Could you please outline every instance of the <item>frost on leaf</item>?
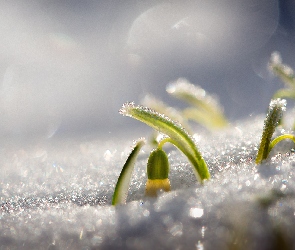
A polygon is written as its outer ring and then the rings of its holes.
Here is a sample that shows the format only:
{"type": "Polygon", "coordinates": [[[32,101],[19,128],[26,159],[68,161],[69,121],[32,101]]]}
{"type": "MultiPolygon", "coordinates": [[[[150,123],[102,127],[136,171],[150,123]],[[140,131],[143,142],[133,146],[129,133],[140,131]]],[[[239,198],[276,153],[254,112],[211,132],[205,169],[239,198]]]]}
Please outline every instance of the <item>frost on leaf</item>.
{"type": "Polygon", "coordinates": [[[199,104],[200,101],[208,103],[212,104],[210,105],[218,106],[216,99],[211,96],[207,94],[205,90],[198,86],[190,83],[190,82],[183,78],[181,78],[176,81],[167,85],[166,90],[168,93],[176,97],[177,98],[182,99],[193,105],[199,105],[200,103],[199,104]]]}
{"type": "Polygon", "coordinates": [[[122,106],[120,113],[126,116],[129,116],[142,122],[146,124],[160,132],[170,137],[170,142],[176,146],[181,152],[185,154],[193,166],[193,169],[197,179],[200,181],[211,178],[206,163],[201,155],[198,150],[195,142],[192,136],[178,123],[171,120],[170,118],[163,114],[161,114],[147,107],[141,106],[134,106],[134,103],[127,103],[122,106]]]}
{"type": "Polygon", "coordinates": [[[131,116],[130,114],[130,110],[131,110],[135,107],[134,102],[127,102],[125,103],[124,103],[122,107],[119,111],[119,113],[123,115],[124,116],[131,116]]]}
{"type": "Polygon", "coordinates": [[[184,78],[181,78],[176,81],[170,84],[166,87],[166,91],[173,96],[186,102],[193,106],[187,108],[183,111],[183,115],[189,120],[193,120],[198,123],[209,129],[213,129],[225,127],[228,123],[226,119],[223,114],[223,109],[218,100],[216,96],[210,95],[203,89],[199,86],[192,84],[184,78]]]}
{"type": "MultiPolygon", "coordinates": [[[[269,67],[272,72],[276,75],[285,83],[288,88],[287,90],[293,92],[294,92],[295,84],[295,78],[293,69],[289,66],[285,64],[282,63],[282,60],[280,54],[277,52],[273,52],[270,59],[269,63],[269,67]]],[[[283,96],[289,97],[289,94],[284,92],[280,95],[278,94],[276,92],[277,96],[278,97],[285,97],[283,96]]],[[[283,91],[282,90],[278,90],[279,93],[283,91]]]]}
{"type": "Polygon", "coordinates": [[[262,160],[266,159],[269,153],[269,148],[271,140],[276,128],[279,124],[280,121],[282,117],[283,112],[286,110],[286,101],[287,100],[278,98],[270,101],[268,113],[265,119],[264,123],[264,127],[262,135],[261,141],[256,160],[256,163],[259,164],[262,160]]]}

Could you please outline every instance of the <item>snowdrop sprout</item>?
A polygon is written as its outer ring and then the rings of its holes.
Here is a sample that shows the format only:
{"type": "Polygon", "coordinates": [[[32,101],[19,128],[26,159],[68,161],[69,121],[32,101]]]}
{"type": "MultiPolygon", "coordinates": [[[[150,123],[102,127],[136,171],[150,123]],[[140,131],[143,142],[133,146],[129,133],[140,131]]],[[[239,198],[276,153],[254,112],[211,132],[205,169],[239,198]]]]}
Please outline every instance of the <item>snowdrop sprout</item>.
{"type": "Polygon", "coordinates": [[[188,108],[183,111],[184,116],[188,119],[193,120],[203,125],[208,128],[217,128],[226,126],[228,123],[224,116],[222,107],[215,97],[206,93],[206,91],[199,86],[192,84],[184,78],[179,78],[178,80],[166,86],[166,91],[173,96],[184,101],[193,106],[192,108],[188,108]]]}
{"type": "Polygon", "coordinates": [[[156,148],[158,149],[153,150],[150,155],[148,161],[147,167],[147,171],[148,179],[146,185],[146,196],[155,197],[157,196],[157,191],[159,190],[170,191],[170,182],[168,178],[169,170],[169,165],[168,158],[166,154],[161,148],[156,148]]]}
{"type": "Polygon", "coordinates": [[[131,117],[145,123],[160,132],[165,134],[170,137],[170,142],[178,148],[183,154],[187,156],[193,167],[193,170],[196,177],[200,182],[210,178],[210,174],[207,165],[205,161],[198,150],[196,145],[193,139],[181,125],[173,121],[166,116],[146,107],[140,106],[135,106],[134,103],[125,103],[120,110],[120,114],[131,117]]]}
{"type": "Polygon", "coordinates": [[[269,66],[270,70],[276,75],[286,84],[286,88],[280,89],[274,94],[274,98],[290,98],[295,99],[295,78],[293,69],[287,65],[283,64],[282,61],[280,54],[277,52],[273,52],[270,59],[269,66]]]}
{"type": "Polygon", "coordinates": [[[179,111],[176,109],[166,104],[162,101],[151,95],[147,95],[143,98],[142,103],[145,106],[147,106],[160,113],[166,114],[168,116],[172,119],[179,122],[180,123],[184,126],[186,130],[191,131],[191,129],[187,122],[187,119],[182,115],[181,111],[179,111]]]}
{"type": "Polygon", "coordinates": [[[282,117],[283,112],[286,110],[286,101],[287,100],[278,98],[278,99],[271,100],[270,104],[269,105],[268,113],[266,117],[264,122],[264,126],[261,140],[259,149],[257,155],[256,160],[256,164],[260,164],[262,160],[266,159],[270,151],[270,145],[273,134],[280,121],[282,117]]]}

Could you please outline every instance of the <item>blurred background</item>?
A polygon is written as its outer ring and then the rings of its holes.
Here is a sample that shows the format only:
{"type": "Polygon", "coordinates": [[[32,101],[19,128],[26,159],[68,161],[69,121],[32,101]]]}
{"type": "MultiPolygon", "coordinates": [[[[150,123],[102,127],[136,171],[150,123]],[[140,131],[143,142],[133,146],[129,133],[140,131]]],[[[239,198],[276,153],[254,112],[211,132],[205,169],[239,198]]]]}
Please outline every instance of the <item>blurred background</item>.
{"type": "Polygon", "coordinates": [[[272,94],[284,85],[267,70],[267,63],[273,51],[280,51],[284,62],[295,68],[295,0],[200,0],[166,1],[126,0],[122,1],[76,0],[31,0],[7,1],[1,0],[0,5],[0,137],[13,138],[50,138],[61,136],[84,135],[94,133],[102,135],[115,135],[141,125],[133,120],[119,115],[118,111],[124,102],[131,101],[138,103],[148,93],[155,95],[170,104],[176,106],[181,104],[166,93],[164,86],[180,77],[186,78],[193,83],[200,85],[209,92],[217,94],[228,118],[234,120],[265,112],[272,94]]]}

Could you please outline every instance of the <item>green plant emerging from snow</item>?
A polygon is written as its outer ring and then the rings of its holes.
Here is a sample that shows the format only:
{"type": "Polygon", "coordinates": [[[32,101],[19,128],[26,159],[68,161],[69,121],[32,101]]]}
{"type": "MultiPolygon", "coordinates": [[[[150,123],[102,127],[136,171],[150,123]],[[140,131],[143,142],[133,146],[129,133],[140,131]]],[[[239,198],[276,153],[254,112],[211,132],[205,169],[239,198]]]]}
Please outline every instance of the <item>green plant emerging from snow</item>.
{"type": "MultiPolygon", "coordinates": [[[[277,137],[271,141],[273,135],[277,126],[281,123],[283,113],[286,109],[286,100],[280,98],[286,98],[295,99],[295,77],[293,69],[287,65],[283,64],[280,54],[277,52],[273,52],[270,59],[269,66],[270,70],[282,80],[285,84],[285,88],[280,89],[273,94],[273,99],[270,103],[268,113],[264,122],[264,127],[259,148],[256,159],[256,164],[260,164],[264,160],[267,158],[270,152],[276,144],[283,140],[288,139],[292,140],[295,144],[295,136],[291,134],[284,134],[277,137]]],[[[295,127],[293,124],[293,130],[295,127]]]]}
{"type": "MultiPolygon", "coordinates": [[[[293,69],[287,65],[282,63],[281,55],[277,52],[273,52],[270,59],[269,66],[270,70],[277,76],[285,83],[285,87],[276,91],[274,95],[273,96],[274,99],[279,98],[286,98],[295,100],[295,77],[293,69]]],[[[295,121],[293,125],[293,130],[295,130],[295,121]]]]}
{"type": "Polygon", "coordinates": [[[181,111],[179,111],[165,104],[161,101],[149,95],[144,98],[143,103],[144,105],[152,108],[158,112],[163,113],[176,120],[180,122],[186,129],[191,130],[188,124],[188,119],[202,125],[209,130],[214,130],[218,128],[222,128],[228,125],[228,122],[223,113],[222,107],[215,96],[210,95],[203,89],[199,86],[192,84],[183,78],[179,78],[178,80],[167,85],[166,90],[170,95],[183,101],[189,104],[191,106],[181,111]]]}
{"type": "MultiPolygon", "coordinates": [[[[119,112],[123,115],[131,117],[145,123],[160,133],[164,134],[166,137],[159,141],[154,138],[153,142],[156,148],[151,151],[147,165],[147,173],[148,179],[146,183],[146,196],[157,196],[158,190],[170,191],[169,170],[168,156],[162,148],[167,142],[171,143],[185,155],[191,163],[196,179],[202,183],[211,177],[206,163],[198,150],[194,141],[187,131],[191,131],[187,121],[194,120],[209,129],[224,127],[228,124],[221,107],[215,98],[207,94],[206,91],[199,87],[190,83],[185,79],[180,78],[175,82],[168,85],[166,89],[168,93],[177,98],[183,100],[192,106],[181,111],[179,111],[171,107],[151,96],[146,96],[143,103],[151,109],[143,106],[135,106],[134,103],[125,103],[119,112]],[[184,129],[180,123],[184,125],[184,129]]],[[[270,101],[268,112],[264,122],[264,126],[260,144],[255,163],[259,164],[268,157],[271,150],[282,140],[289,139],[295,143],[295,136],[291,134],[284,134],[272,139],[274,133],[282,118],[283,113],[286,109],[286,100],[280,98],[290,98],[295,99],[295,78],[292,68],[282,64],[279,54],[275,52],[272,55],[269,65],[274,74],[278,75],[286,84],[286,88],[280,89],[274,95],[274,99],[270,101]]],[[[140,139],[136,144],[123,167],[116,185],[112,203],[114,205],[126,203],[131,177],[138,154],[145,143],[144,139],[140,139]]]]}
{"type": "Polygon", "coordinates": [[[266,118],[265,118],[263,131],[259,148],[256,159],[256,164],[260,164],[261,162],[267,158],[270,152],[276,144],[285,139],[290,139],[294,141],[292,142],[295,142],[295,138],[294,136],[290,134],[286,134],[279,136],[272,140],[272,137],[274,133],[276,128],[279,124],[282,117],[283,113],[286,109],[286,101],[287,100],[278,98],[278,99],[271,100],[266,118]]]}
{"type": "Polygon", "coordinates": [[[189,83],[186,79],[180,78],[175,83],[171,83],[167,86],[166,91],[171,95],[191,105],[192,106],[183,110],[183,114],[187,119],[192,120],[201,124],[207,128],[212,129],[220,128],[224,127],[229,124],[223,114],[223,111],[220,104],[217,100],[217,98],[210,95],[203,89],[199,86],[189,83]]]}
{"type": "Polygon", "coordinates": [[[289,66],[282,63],[281,55],[277,52],[273,52],[270,59],[269,66],[272,72],[280,78],[285,84],[285,88],[280,89],[276,91],[273,97],[274,98],[286,98],[295,99],[295,77],[293,69],[289,67],[289,66]]]}
{"type": "MultiPolygon", "coordinates": [[[[205,180],[210,178],[210,174],[206,163],[198,150],[196,145],[193,139],[183,127],[166,116],[146,107],[140,106],[135,106],[134,103],[125,103],[119,112],[123,115],[131,117],[145,123],[157,131],[166,135],[167,137],[160,141],[156,149],[151,152],[148,162],[148,179],[146,187],[146,195],[154,197],[159,189],[166,191],[170,191],[170,185],[168,177],[169,167],[168,158],[166,154],[162,149],[163,145],[168,142],[177,147],[188,159],[192,165],[195,176],[201,183],[205,180]]],[[[129,186],[132,171],[134,167],[134,163],[138,151],[137,147],[142,145],[137,144],[131,153],[126,162],[120,175],[113,198],[113,205],[126,202],[126,186],[129,186]]]]}

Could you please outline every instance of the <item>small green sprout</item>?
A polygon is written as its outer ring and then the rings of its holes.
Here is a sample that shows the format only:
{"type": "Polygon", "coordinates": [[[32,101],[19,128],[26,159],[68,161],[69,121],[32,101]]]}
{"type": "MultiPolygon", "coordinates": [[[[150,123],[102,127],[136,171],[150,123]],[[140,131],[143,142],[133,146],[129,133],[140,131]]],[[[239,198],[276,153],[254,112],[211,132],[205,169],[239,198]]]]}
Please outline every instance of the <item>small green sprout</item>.
{"type": "Polygon", "coordinates": [[[154,97],[150,95],[145,96],[142,102],[143,105],[151,108],[159,113],[165,114],[172,119],[181,123],[184,128],[189,131],[192,131],[188,123],[189,120],[196,122],[204,127],[209,130],[213,130],[227,126],[228,122],[223,113],[222,107],[215,96],[210,95],[203,89],[199,86],[192,84],[184,78],[180,78],[174,82],[167,85],[166,90],[169,94],[188,103],[191,107],[186,108],[183,110],[178,110],[173,108],[161,101],[154,97]]]}
{"type": "Polygon", "coordinates": [[[207,165],[203,158],[199,152],[193,139],[180,124],[174,122],[169,118],[163,114],[160,114],[153,110],[146,107],[140,106],[135,106],[133,102],[129,102],[124,104],[120,111],[122,115],[131,117],[145,123],[151,127],[162,133],[167,135],[170,138],[169,141],[171,143],[179,149],[189,160],[193,166],[193,170],[195,175],[197,179],[201,182],[206,179],[210,179],[210,175],[208,170],[207,165]]]}
{"type": "Polygon", "coordinates": [[[217,98],[210,95],[203,89],[199,86],[192,84],[185,79],[181,78],[175,82],[171,83],[166,87],[166,91],[173,96],[186,102],[193,107],[186,108],[183,112],[184,116],[189,120],[193,120],[201,124],[207,128],[212,129],[221,128],[227,126],[228,122],[224,116],[223,111],[220,104],[217,100],[217,98]]]}
{"type": "MultiPolygon", "coordinates": [[[[210,178],[210,174],[207,165],[205,161],[199,152],[193,139],[180,124],[173,122],[170,118],[151,109],[141,106],[135,106],[134,103],[125,103],[120,110],[121,114],[131,117],[145,123],[160,132],[167,136],[159,142],[156,149],[153,150],[150,154],[147,165],[147,173],[148,179],[146,183],[146,196],[156,197],[158,190],[170,191],[170,182],[168,178],[169,170],[169,164],[167,155],[163,149],[162,150],[163,145],[169,142],[175,146],[186,155],[188,159],[192,164],[194,173],[196,177],[201,183],[210,178]]],[[[112,203],[113,205],[122,204],[126,202],[127,195],[132,173],[136,159],[141,147],[144,145],[144,141],[140,140],[135,147],[129,156],[122,170],[116,185],[112,203]]]]}
{"type": "Polygon", "coordinates": [[[286,87],[278,90],[274,95],[273,98],[286,98],[295,99],[295,77],[293,69],[289,67],[289,66],[282,63],[281,55],[277,52],[273,52],[270,59],[269,66],[272,72],[276,75],[285,83],[286,87]]]}
{"type": "Polygon", "coordinates": [[[169,170],[169,164],[167,154],[160,147],[152,151],[149,157],[147,165],[147,171],[148,179],[146,185],[146,190],[145,195],[151,197],[156,197],[157,195],[157,191],[162,189],[166,192],[170,191],[170,182],[168,178],[169,170]]]}
{"type": "Polygon", "coordinates": [[[256,164],[260,164],[261,162],[267,158],[270,152],[276,144],[285,139],[290,139],[294,141],[295,143],[295,139],[293,135],[287,134],[282,135],[278,137],[271,141],[271,140],[276,128],[279,124],[282,117],[283,112],[286,110],[286,101],[287,100],[278,98],[278,99],[271,100],[266,118],[265,118],[263,131],[259,148],[256,159],[256,164]]]}

